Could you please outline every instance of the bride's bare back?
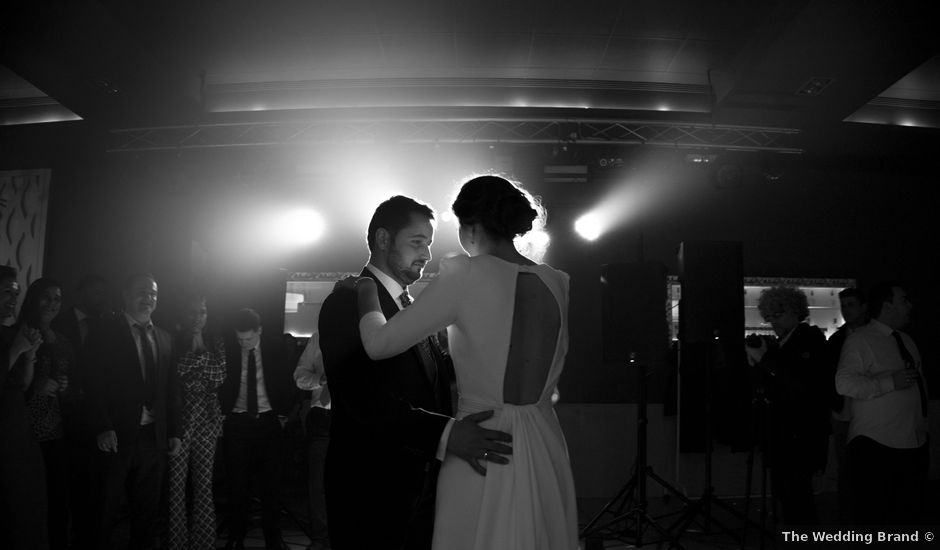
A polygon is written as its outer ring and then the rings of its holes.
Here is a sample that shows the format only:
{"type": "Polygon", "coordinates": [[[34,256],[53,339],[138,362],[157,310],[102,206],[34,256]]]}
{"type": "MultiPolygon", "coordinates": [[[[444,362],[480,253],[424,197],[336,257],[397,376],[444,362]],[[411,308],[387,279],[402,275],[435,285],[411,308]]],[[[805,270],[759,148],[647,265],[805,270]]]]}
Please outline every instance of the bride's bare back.
{"type": "Polygon", "coordinates": [[[519,271],[517,279],[511,336],[503,387],[503,400],[507,403],[521,405],[536,403],[540,398],[553,363],[561,322],[558,303],[550,290],[536,274],[519,271]]]}

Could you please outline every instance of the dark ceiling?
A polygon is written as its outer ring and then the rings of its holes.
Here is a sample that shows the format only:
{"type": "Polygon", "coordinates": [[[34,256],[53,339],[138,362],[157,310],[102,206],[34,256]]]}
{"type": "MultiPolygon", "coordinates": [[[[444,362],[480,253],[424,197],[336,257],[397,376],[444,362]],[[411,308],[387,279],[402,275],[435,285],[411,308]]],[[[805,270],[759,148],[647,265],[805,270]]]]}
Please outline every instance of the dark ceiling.
{"type": "Polygon", "coordinates": [[[82,0],[67,2],[21,2],[5,9],[0,31],[0,125],[78,119],[103,130],[289,122],[332,116],[361,119],[395,116],[439,120],[500,119],[607,120],[799,130],[801,138],[790,145],[804,151],[867,135],[875,125],[917,126],[905,131],[918,138],[940,126],[940,34],[932,2],[695,0],[626,1],[478,0],[471,2],[452,0],[202,1],[82,0]]]}

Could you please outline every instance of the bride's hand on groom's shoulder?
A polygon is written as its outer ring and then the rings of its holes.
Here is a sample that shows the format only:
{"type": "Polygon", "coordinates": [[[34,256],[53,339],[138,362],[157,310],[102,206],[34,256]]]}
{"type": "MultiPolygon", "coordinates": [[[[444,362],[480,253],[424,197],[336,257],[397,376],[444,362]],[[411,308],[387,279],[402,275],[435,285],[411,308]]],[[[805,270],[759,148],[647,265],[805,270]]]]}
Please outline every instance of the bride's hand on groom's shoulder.
{"type": "Polygon", "coordinates": [[[359,283],[364,281],[375,282],[369,277],[365,277],[350,275],[338,281],[334,286],[334,291],[341,290],[356,290],[359,283]]]}
{"type": "Polygon", "coordinates": [[[486,475],[486,463],[490,462],[502,465],[510,463],[506,455],[512,454],[512,448],[508,445],[512,439],[511,435],[500,431],[483,428],[478,424],[493,416],[494,411],[490,410],[469,415],[462,419],[455,422],[451,430],[447,445],[447,452],[455,455],[464,460],[476,471],[482,475],[486,475]]]}

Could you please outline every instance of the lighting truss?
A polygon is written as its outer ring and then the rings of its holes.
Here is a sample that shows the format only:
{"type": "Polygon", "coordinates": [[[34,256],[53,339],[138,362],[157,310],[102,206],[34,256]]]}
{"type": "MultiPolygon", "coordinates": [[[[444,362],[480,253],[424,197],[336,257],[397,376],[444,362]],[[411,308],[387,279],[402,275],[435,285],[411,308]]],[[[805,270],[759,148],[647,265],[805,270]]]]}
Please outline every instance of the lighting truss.
{"type": "Polygon", "coordinates": [[[393,119],[360,119],[209,124],[201,125],[123,129],[111,130],[112,141],[108,152],[126,152],[310,144],[349,144],[394,143],[410,144],[481,143],[612,145],[646,145],[659,147],[802,153],[796,142],[799,133],[796,129],[622,120],[523,118],[484,119],[478,118],[397,118],[393,119]]]}

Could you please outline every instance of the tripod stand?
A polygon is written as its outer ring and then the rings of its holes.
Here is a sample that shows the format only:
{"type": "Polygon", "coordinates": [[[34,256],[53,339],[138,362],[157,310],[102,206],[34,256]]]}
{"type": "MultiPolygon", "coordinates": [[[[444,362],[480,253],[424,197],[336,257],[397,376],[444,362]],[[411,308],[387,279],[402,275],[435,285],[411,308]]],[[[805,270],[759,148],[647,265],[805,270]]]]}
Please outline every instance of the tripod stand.
{"type": "MultiPolygon", "coordinates": [[[[759,530],[760,548],[763,550],[766,538],[773,540],[773,533],[766,530],[768,511],[768,459],[771,451],[770,438],[768,434],[770,424],[769,417],[771,409],[771,404],[762,383],[755,390],[751,403],[752,427],[752,437],[747,462],[747,470],[745,487],[745,502],[743,512],[746,524],[750,522],[749,516],[753,480],[754,458],[756,447],[760,446],[763,450],[761,462],[761,518],[758,526],[759,530]]],[[[743,550],[746,546],[746,537],[742,537],[741,544],[743,550]]]]}
{"type": "MultiPolygon", "coordinates": [[[[713,341],[705,345],[702,360],[705,375],[703,387],[704,393],[705,447],[705,488],[702,496],[693,502],[689,499],[683,498],[686,503],[686,507],[680,517],[670,528],[676,530],[676,540],[680,539],[683,533],[687,532],[697,517],[701,517],[704,533],[711,534],[711,527],[713,523],[727,535],[740,544],[745,539],[736,533],[731,528],[712,517],[712,504],[717,505],[730,513],[747,521],[746,517],[716,496],[712,484],[712,456],[714,448],[712,397],[712,378],[713,364],[719,356],[716,350],[720,349],[719,331],[715,329],[713,341]],[[710,347],[714,346],[715,350],[709,351],[710,347]]],[[[680,345],[680,361],[684,361],[682,350],[680,345]]]]}
{"type": "Polygon", "coordinates": [[[680,492],[655,473],[647,463],[647,374],[645,365],[636,362],[635,353],[630,353],[629,365],[636,367],[637,386],[639,390],[639,399],[637,417],[637,453],[634,471],[631,477],[612,500],[607,503],[582,530],[580,536],[585,539],[615,539],[627,541],[638,547],[645,545],[644,536],[648,528],[654,529],[661,537],[658,542],[670,541],[670,548],[681,548],[676,538],[653,517],[649,513],[646,487],[647,476],[672,493],[682,497],[680,492]],[[602,523],[602,518],[607,515],[614,516],[602,523]]]}

